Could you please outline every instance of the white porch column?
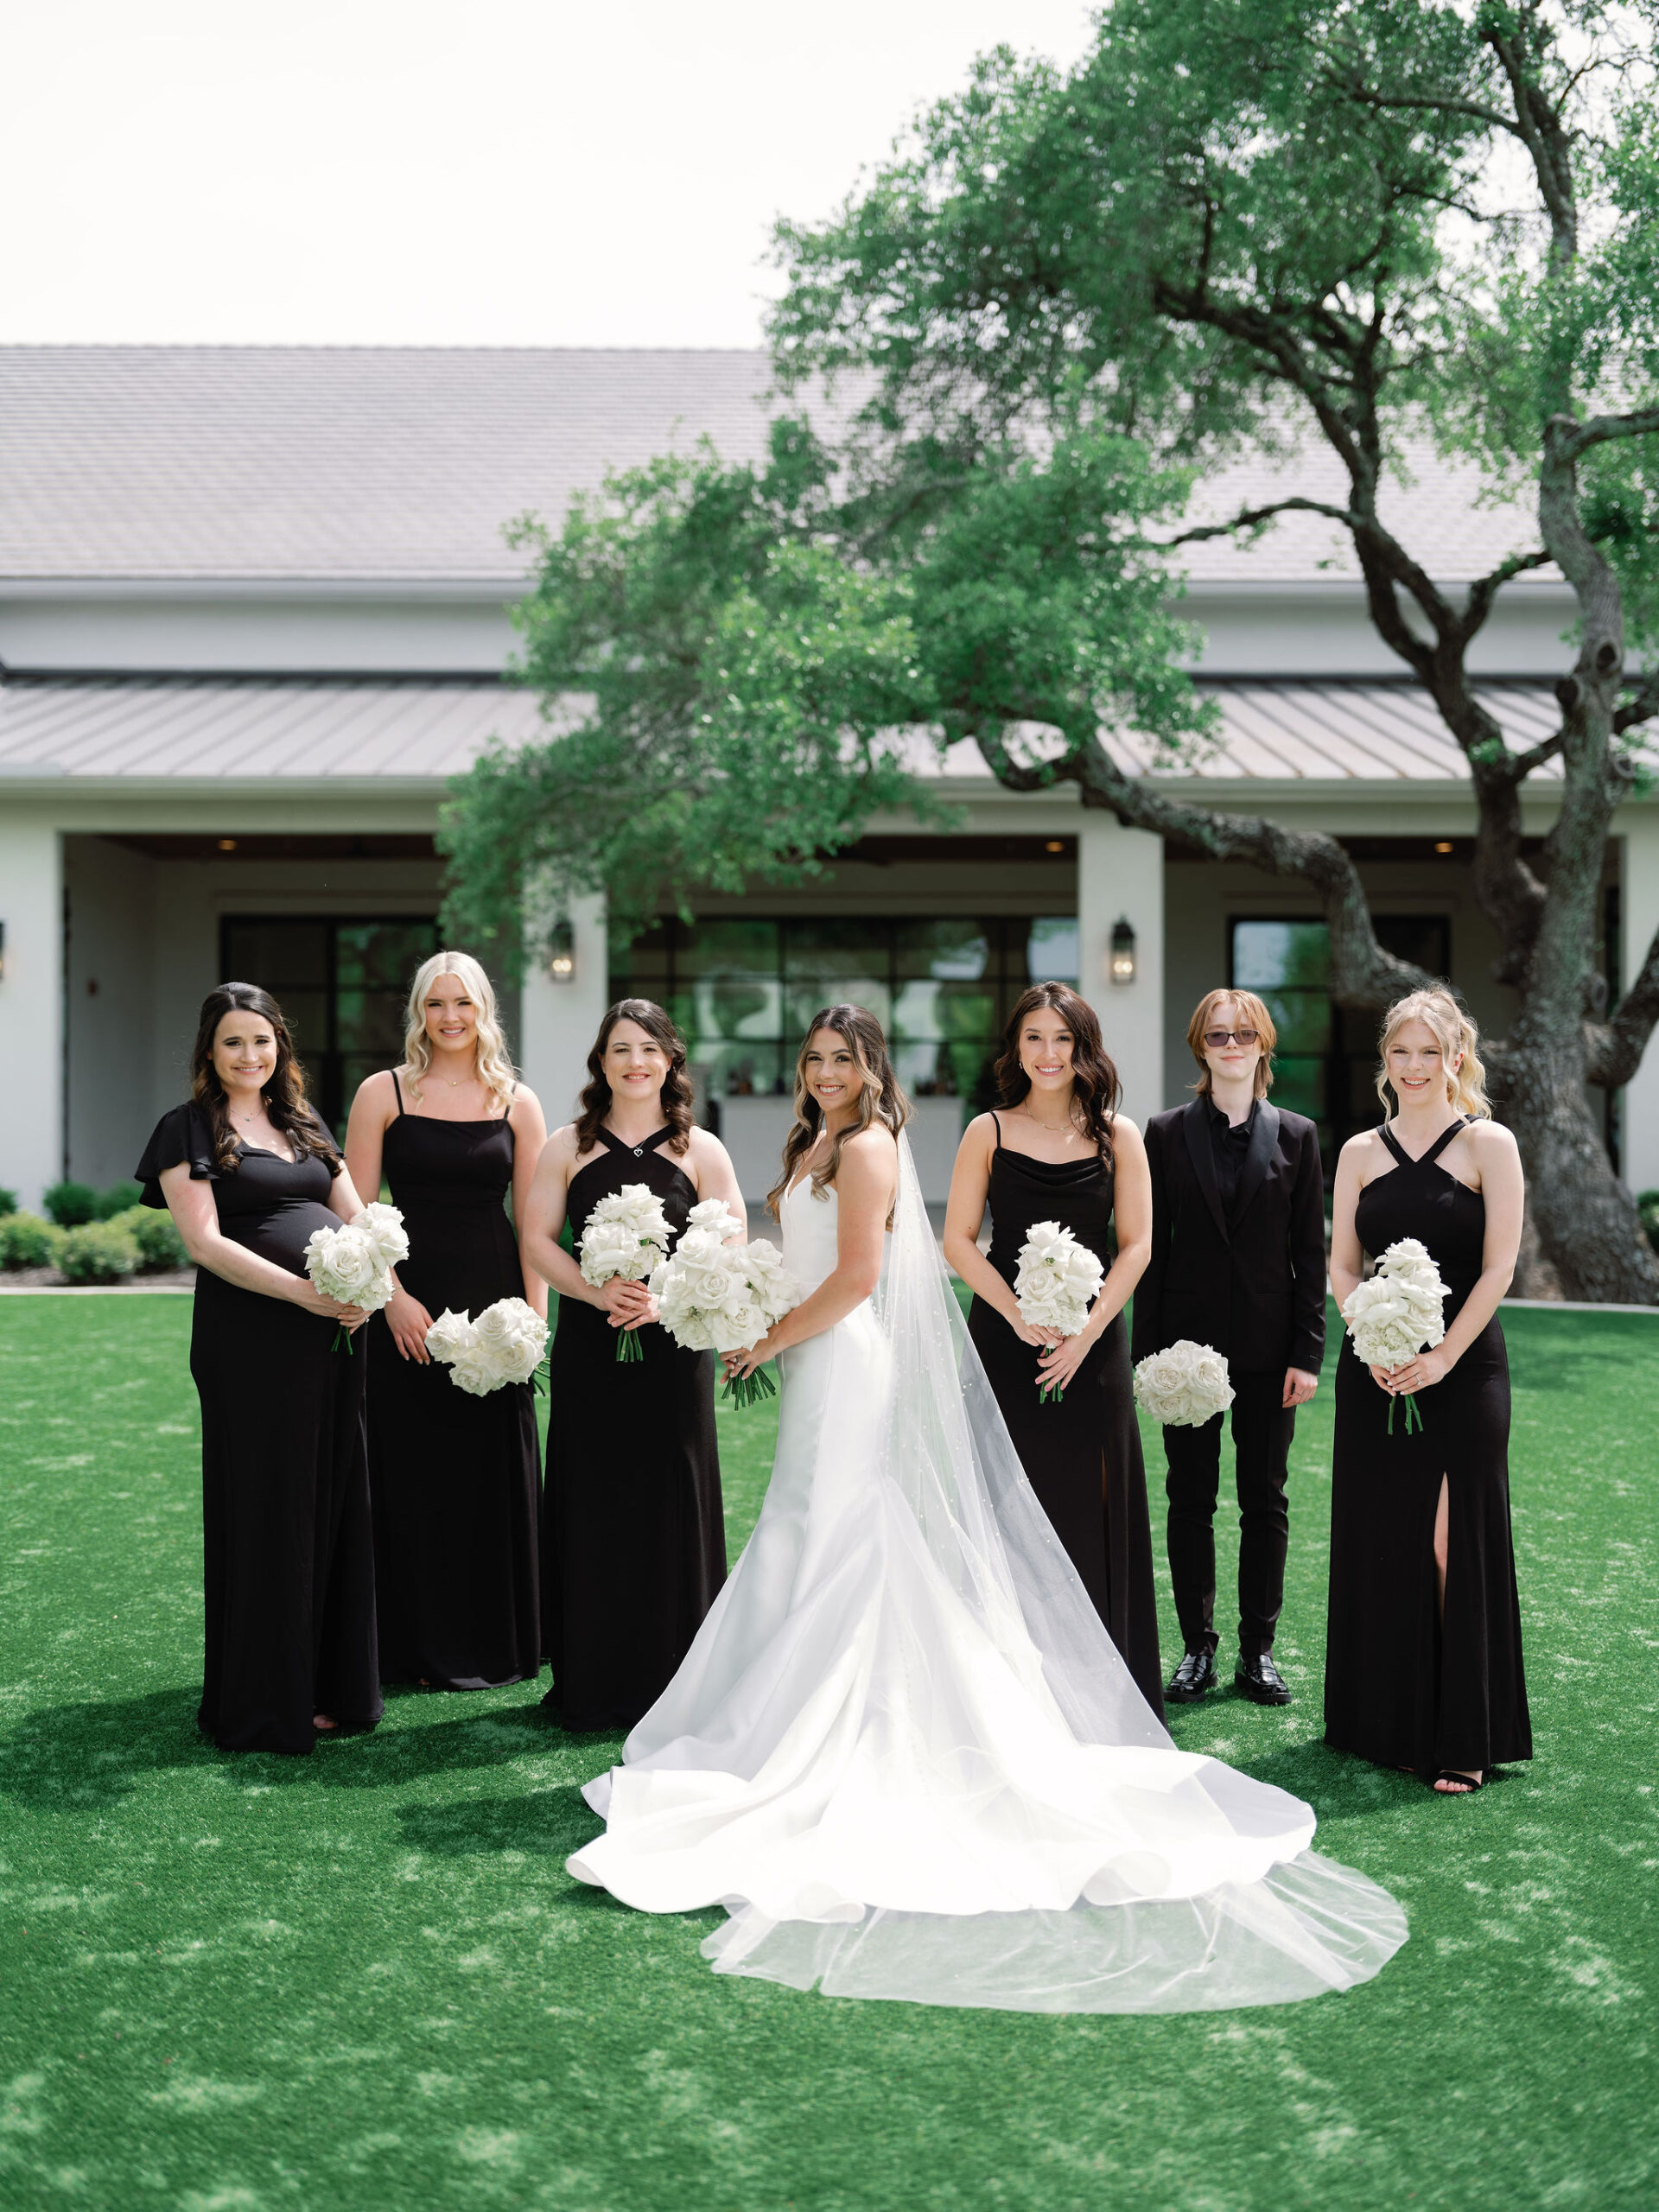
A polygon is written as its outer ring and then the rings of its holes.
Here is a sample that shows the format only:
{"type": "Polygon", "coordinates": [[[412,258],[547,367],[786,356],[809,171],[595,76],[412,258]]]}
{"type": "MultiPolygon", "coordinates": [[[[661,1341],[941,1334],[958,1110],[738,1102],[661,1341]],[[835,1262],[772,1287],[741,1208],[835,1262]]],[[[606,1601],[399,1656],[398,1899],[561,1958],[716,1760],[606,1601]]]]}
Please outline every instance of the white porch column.
{"type": "MultiPolygon", "coordinates": [[[[1623,929],[1622,973],[1627,983],[1638,972],[1659,925],[1659,808],[1637,803],[1625,808],[1619,823],[1624,841],[1622,896],[1623,929]]],[[[1624,1179],[1634,1192],[1659,1187],[1659,1033],[1655,1033],[1636,1077],[1624,1092],[1624,1179]]]]}
{"type": "Polygon", "coordinates": [[[4,925],[3,971],[0,976],[0,1064],[8,1072],[0,1090],[0,1183],[16,1191],[20,1206],[38,1211],[43,1189],[61,1179],[63,1169],[63,934],[61,840],[55,825],[0,817],[0,920],[4,925]]]}
{"type": "Polygon", "coordinates": [[[550,1130],[575,1118],[578,1094],[587,1078],[586,1059],[609,1001],[607,940],[604,899],[593,898],[575,902],[570,912],[574,932],[575,973],[569,982],[553,982],[542,963],[528,967],[522,985],[520,1048],[524,1079],[539,1097],[550,1130]]]}
{"type": "Polygon", "coordinates": [[[1117,1066],[1123,1086],[1123,1110],[1141,1126],[1163,1106],[1164,847],[1160,836],[1125,827],[1109,814],[1089,809],[1081,815],[1078,842],[1079,989],[1100,1015],[1107,1047],[1117,1066]],[[1111,931],[1120,918],[1128,920],[1135,932],[1135,975],[1132,983],[1110,982],[1111,931]]]}

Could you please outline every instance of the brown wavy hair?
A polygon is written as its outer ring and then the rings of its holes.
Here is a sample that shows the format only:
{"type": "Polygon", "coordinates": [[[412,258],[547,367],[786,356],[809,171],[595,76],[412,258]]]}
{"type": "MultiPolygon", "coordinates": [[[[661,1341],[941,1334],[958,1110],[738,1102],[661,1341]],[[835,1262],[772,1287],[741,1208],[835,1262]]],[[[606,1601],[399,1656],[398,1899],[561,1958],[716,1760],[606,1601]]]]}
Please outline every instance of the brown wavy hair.
{"type": "Polygon", "coordinates": [[[1069,984],[1046,981],[1029,988],[1019,1000],[1004,1029],[1001,1050],[992,1071],[997,1105],[1010,1109],[1023,1103],[1032,1088],[1019,1056],[1019,1037],[1025,1021],[1037,1011],[1046,1009],[1058,1013],[1071,1031],[1072,1039],[1073,1116],[1081,1116],[1082,1129],[1092,1138],[1101,1158],[1109,1166],[1113,1162],[1112,1124],[1122,1099],[1122,1084],[1115,1065],[1106,1051],[1098,1019],[1092,1007],[1069,984]]]}
{"type": "Polygon", "coordinates": [[[590,1080],[581,1093],[576,1129],[578,1155],[598,1145],[600,1128],[613,1103],[613,1091],[603,1072],[603,1058],[611,1034],[620,1021],[629,1020],[642,1027],[668,1056],[670,1065],[661,1088],[661,1109],[670,1132],[669,1150],[681,1155],[688,1149],[693,1122],[694,1092],[687,1070],[687,1049],[677,1028],[665,1011],[653,1001],[630,996],[614,1003],[605,1014],[587,1060],[590,1080]]]}
{"type": "Polygon", "coordinates": [[[313,1154],[337,1166],[342,1155],[308,1098],[304,1071],[295,1052],[289,1028],[276,1001],[260,987],[234,980],[217,985],[203,1001],[190,1066],[192,1097],[207,1116],[216,1164],[221,1173],[234,1173],[240,1163],[236,1138],[229,1120],[226,1096],[212,1060],[217,1030],[226,1014],[244,1011],[270,1023],[276,1046],[276,1063],[261,1096],[270,1121],[287,1138],[296,1160],[313,1154]]]}
{"type": "Polygon", "coordinates": [[[805,1061],[815,1034],[827,1028],[842,1038],[850,1048],[862,1078],[855,1121],[836,1134],[827,1161],[811,1172],[812,1193],[817,1198],[836,1181],[843,1145],[849,1137],[880,1122],[897,1136],[910,1117],[911,1107],[897,1082],[880,1024],[867,1010],[847,1002],[821,1008],[809,1023],[798,1057],[794,1088],[794,1121],[785,1144],[781,1177],[766,1198],[766,1210],[774,1220],[780,1218],[780,1203],[801,1162],[817,1141],[823,1125],[822,1110],[806,1086],[805,1061]]]}

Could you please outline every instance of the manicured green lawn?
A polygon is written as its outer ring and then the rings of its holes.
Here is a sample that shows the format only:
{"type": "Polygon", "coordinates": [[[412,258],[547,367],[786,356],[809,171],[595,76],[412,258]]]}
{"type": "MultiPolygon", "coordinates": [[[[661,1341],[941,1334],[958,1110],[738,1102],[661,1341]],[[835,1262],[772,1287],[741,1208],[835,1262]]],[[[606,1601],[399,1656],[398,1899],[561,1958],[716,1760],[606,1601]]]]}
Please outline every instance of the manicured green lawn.
{"type": "MultiPolygon", "coordinates": [[[[195,1736],[200,1598],[195,1400],[187,1375],[188,1299],[0,1299],[0,2206],[415,2212],[540,2206],[567,2212],[1251,2212],[1659,2205],[1659,1886],[1656,1515],[1659,1319],[1518,1313],[1509,1322],[1517,1389],[1513,1487],[1538,1759],[1467,1802],[1439,1802],[1414,1782],[1329,1755],[1319,1745],[1330,1408],[1328,1389],[1301,1421],[1294,1468],[1292,1582],[1279,1653],[1299,1702],[1272,1713],[1227,1696],[1173,1720],[1184,1745],[1211,1748],[1312,1800],[1325,1849],[1387,1883],[1409,1908],[1412,1941],[1373,1985],[1296,2007],[1196,2018],[1060,2019],[842,2002],[711,1975],[696,1946],[716,1915],[647,1919],[569,1881],[563,1858],[594,1827],[575,1786],[613,1756],[614,1738],[568,1738],[540,1719],[532,1691],[397,1698],[376,1736],[322,1746],[309,1760],[222,1756],[195,1736]]],[[[769,1418],[721,1416],[733,1546],[753,1521],[767,1469],[769,1418]]]]}

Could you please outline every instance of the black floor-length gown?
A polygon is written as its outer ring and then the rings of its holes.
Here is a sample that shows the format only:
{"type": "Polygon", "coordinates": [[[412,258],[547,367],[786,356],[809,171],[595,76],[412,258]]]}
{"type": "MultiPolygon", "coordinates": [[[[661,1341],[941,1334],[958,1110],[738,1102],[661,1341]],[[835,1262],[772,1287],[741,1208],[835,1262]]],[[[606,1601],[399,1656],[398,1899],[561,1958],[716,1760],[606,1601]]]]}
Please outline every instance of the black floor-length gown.
{"type": "MultiPolygon", "coordinates": [[[[369,1324],[369,1437],[382,1681],[465,1690],[534,1679],[541,1669],[538,1584],[539,1447],[531,1385],[508,1384],[480,1398],[457,1389],[446,1365],[403,1358],[383,1313],[369,1324]]],[[[446,1308],[476,1316],[500,1299],[524,1296],[523,1273],[514,1231],[504,1207],[514,1166],[515,1134],[505,1118],[454,1122],[407,1113],[397,1087],[398,1114],[385,1131],[382,1161],[393,1202],[403,1211],[410,1252],[397,1268],[398,1281],[436,1319],[446,1308]]]]}
{"type": "MultiPolygon", "coordinates": [[[[1443,1381],[1416,1395],[1423,1427],[1408,1436],[1401,1399],[1388,1433],[1389,1401],[1344,1337],[1337,1377],[1325,1720],[1327,1745],[1430,1777],[1447,1769],[1476,1772],[1532,1757],[1510,1525],[1507,1457],[1511,1403],[1505,1341],[1496,1315],[1443,1381]],[[1448,1491],[1448,1546],[1443,1624],[1437,1599],[1433,1536],[1442,1477],[1448,1491]]],[[[1413,1162],[1385,1127],[1380,1132],[1397,1166],[1363,1187],[1355,1220],[1362,1247],[1375,1257],[1402,1238],[1416,1238],[1429,1250],[1450,1293],[1442,1312],[1448,1330],[1481,1273],[1485,1224],[1484,1200],[1438,1162],[1461,1121],[1413,1162]]]]}
{"type": "MultiPolygon", "coordinates": [[[[1028,1479],[1141,1691],[1155,1713],[1162,1713],[1162,1692],[1145,1465],[1135,1414],[1127,1328],[1121,1312],[1101,1335],[1059,1400],[1039,1402],[1039,1348],[1023,1344],[996,1309],[976,1297],[968,1325],[1028,1479]]],[[[1000,1123],[988,1185],[993,1233],[988,1257],[1010,1287],[1018,1273],[1019,1254],[1036,1221],[1056,1220],[1110,1268],[1115,1172],[1101,1157],[1050,1163],[1009,1149],[1000,1141],[1000,1123]]]]}
{"type": "MultiPolygon", "coordinates": [[[[366,1366],[359,1330],[352,1355],[334,1348],[336,1322],[197,1269],[190,1363],[201,1405],[206,1652],[200,1725],[225,1749],[308,1753],[314,1745],[314,1713],[324,1712],[346,1731],[372,1726],[381,1715],[364,1407],[366,1366]]],[[[222,1234],[298,1276],[308,1240],[316,1230],[340,1225],[327,1201],[339,1164],[312,1155],[291,1163],[268,1151],[238,1144],[239,1166],[227,1173],[218,1169],[206,1115],[188,1104],[162,1116],[137,1169],[146,1205],[163,1206],[160,1173],[188,1160],[192,1179],[210,1181],[222,1234]]]]}
{"type": "MultiPolygon", "coordinates": [[[[716,1354],[680,1349],[658,1324],[639,1328],[642,1360],[621,1363],[607,1314],[582,1300],[561,1299],[550,1363],[547,1484],[543,1503],[542,1599],[545,1645],[555,1680],[544,1703],[573,1731],[632,1726],[672,1679],[726,1577],[726,1554],[714,1406],[716,1354]]],[[[698,1195],[673,1158],[657,1150],[669,1129],[631,1147],[601,1128],[602,1152],[571,1177],[569,1217],[577,1246],[594,1205],[628,1184],[645,1183],[656,1193],[677,1237],[698,1195]]]]}

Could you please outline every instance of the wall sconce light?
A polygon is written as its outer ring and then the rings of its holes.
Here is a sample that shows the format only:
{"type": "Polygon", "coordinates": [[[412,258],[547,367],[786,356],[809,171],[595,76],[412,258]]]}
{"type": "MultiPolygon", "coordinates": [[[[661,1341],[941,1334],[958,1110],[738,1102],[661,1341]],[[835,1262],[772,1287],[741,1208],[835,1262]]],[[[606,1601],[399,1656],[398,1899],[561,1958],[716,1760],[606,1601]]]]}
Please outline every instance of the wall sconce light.
{"type": "Polygon", "coordinates": [[[1109,962],[1109,980],[1114,985],[1132,983],[1136,978],[1135,932],[1126,918],[1120,918],[1112,929],[1109,962]]]}
{"type": "Polygon", "coordinates": [[[549,932],[546,969],[550,980],[555,983],[568,984],[575,981],[576,969],[574,926],[567,917],[554,922],[549,932]]]}

